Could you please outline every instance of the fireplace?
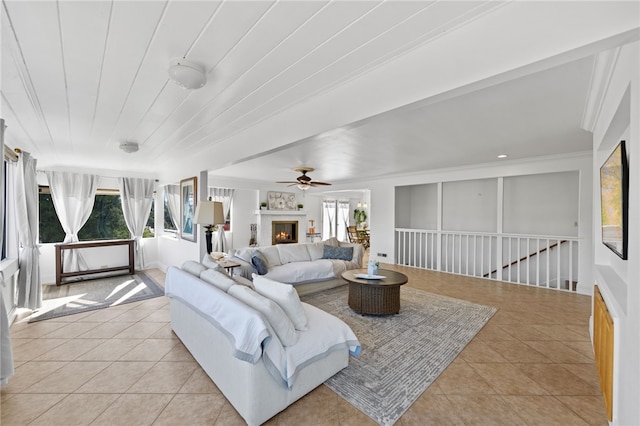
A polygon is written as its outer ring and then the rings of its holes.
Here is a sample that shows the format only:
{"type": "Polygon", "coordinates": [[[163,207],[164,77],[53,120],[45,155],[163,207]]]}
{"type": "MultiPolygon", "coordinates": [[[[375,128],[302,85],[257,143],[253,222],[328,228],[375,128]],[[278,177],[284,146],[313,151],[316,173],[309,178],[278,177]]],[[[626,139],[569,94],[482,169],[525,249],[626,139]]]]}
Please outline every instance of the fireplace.
{"type": "Polygon", "coordinates": [[[272,221],[272,245],[287,243],[298,243],[298,221],[272,221]]]}

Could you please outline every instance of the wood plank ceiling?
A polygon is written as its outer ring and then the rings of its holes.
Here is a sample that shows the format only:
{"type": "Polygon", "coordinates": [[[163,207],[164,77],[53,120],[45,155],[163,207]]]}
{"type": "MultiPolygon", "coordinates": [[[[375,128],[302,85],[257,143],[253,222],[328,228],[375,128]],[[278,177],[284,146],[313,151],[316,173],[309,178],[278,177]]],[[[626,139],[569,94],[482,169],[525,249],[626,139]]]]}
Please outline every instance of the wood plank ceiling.
{"type": "MultiPolygon", "coordinates": [[[[7,123],[6,142],[33,153],[42,169],[82,169],[151,176],[173,176],[202,163],[203,152],[211,156],[211,172],[234,177],[269,181],[293,179],[291,168],[305,164],[318,168],[316,179],[346,181],[376,175],[370,171],[373,164],[381,175],[442,165],[451,166],[474,163],[478,153],[489,148],[488,162],[517,133],[528,132],[522,143],[522,156],[589,150],[589,135],[578,129],[594,57],[588,57],[541,75],[436,104],[426,103],[319,133],[311,125],[304,139],[282,128],[269,144],[256,140],[244,148],[234,142],[234,137],[337,88],[365,79],[368,73],[446,35],[501,11],[505,2],[489,1],[450,2],[430,1],[56,1],[2,1],[2,115],[7,123]],[[202,89],[187,91],[173,84],[166,75],[170,58],[183,57],[205,66],[208,82],[202,89]],[[534,149],[538,127],[546,124],[549,136],[543,151],[534,149]],[[117,148],[121,141],[134,141],[140,143],[140,152],[128,155],[117,148]],[[471,147],[470,134],[484,149],[460,159],[455,154],[471,147]],[[517,110],[519,114],[506,126],[502,113],[517,110]],[[564,150],[557,151],[557,138],[567,141],[564,150]],[[446,145],[451,136],[460,141],[460,145],[446,145]],[[226,155],[225,161],[213,159],[215,153],[226,155]],[[567,132],[567,121],[575,130],[567,132]]],[[[304,120],[292,120],[292,127],[305,125],[304,120]]],[[[309,122],[323,119],[319,110],[319,116],[309,117],[309,122]]]]}

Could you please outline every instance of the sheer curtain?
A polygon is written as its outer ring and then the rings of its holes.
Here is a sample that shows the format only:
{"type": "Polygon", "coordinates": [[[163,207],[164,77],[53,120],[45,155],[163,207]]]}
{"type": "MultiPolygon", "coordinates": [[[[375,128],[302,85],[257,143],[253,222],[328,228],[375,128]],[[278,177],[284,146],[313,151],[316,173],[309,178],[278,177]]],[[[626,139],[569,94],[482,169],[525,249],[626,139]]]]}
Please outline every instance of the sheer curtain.
{"type": "Polygon", "coordinates": [[[40,308],[42,303],[42,296],[39,269],[39,251],[37,245],[38,215],[38,187],[36,177],[36,160],[27,152],[22,152],[19,157],[16,184],[16,213],[20,244],[18,286],[18,306],[34,310],[40,308]]]}
{"type": "MultiPolygon", "coordinates": [[[[229,217],[230,208],[232,204],[234,190],[227,188],[210,188],[209,191],[211,201],[217,201],[223,203],[223,210],[225,219],[229,217]]],[[[218,226],[218,230],[213,240],[212,250],[215,252],[226,252],[227,248],[227,244],[225,232],[222,226],[218,226]]]]}
{"type": "Polygon", "coordinates": [[[180,185],[165,185],[165,193],[170,216],[173,223],[176,229],[177,230],[181,229],[180,216],[180,185]]]}
{"type": "Polygon", "coordinates": [[[336,205],[336,200],[323,200],[323,212],[322,235],[322,239],[325,240],[334,236],[335,236],[335,227],[336,205]]]}
{"type": "MultiPolygon", "coordinates": [[[[64,243],[78,242],[78,233],[89,217],[93,208],[98,180],[98,176],[65,172],[46,171],[55,210],[62,227],[66,234],[64,243]]],[[[87,269],[87,265],[82,256],[77,250],[66,250],[63,262],[64,272],[73,272],[87,269]]]]}
{"type": "Polygon", "coordinates": [[[153,199],[153,195],[155,183],[153,179],[135,178],[119,178],[119,185],[120,195],[124,217],[127,226],[135,241],[135,265],[136,269],[144,269],[143,232],[149,217],[153,199]]]}
{"type": "Polygon", "coordinates": [[[337,236],[338,240],[348,242],[347,228],[349,225],[349,212],[350,206],[349,201],[338,201],[337,210],[338,219],[337,222],[337,236]]]}
{"type": "MultiPolygon", "coordinates": [[[[2,272],[0,272],[0,384],[4,385],[8,383],[8,379],[14,374],[14,369],[13,356],[8,319],[8,314],[6,310],[3,295],[4,292],[2,288],[5,284],[5,278],[2,272]]],[[[3,119],[0,119],[0,149],[4,156],[4,131],[5,125],[3,119]]],[[[5,169],[6,165],[3,159],[0,174],[0,188],[6,189],[4,178],[5,176],[5,169]]],[[[0,203],[0,217],[5,218],[4,203],[0,203]]],[[[4,220],[0,220],[0,236],[2,236],[4,231],[4,220]]],[[[4,193],[0,193],[4,197],[4,193]]]]}

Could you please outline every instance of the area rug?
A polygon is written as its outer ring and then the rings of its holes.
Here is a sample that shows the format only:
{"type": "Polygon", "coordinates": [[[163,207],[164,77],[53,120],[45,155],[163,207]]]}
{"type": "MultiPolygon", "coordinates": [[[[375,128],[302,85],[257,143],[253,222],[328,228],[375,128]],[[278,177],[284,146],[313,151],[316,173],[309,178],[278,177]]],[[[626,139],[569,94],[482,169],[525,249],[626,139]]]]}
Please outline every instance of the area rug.
{"type": "Polygon", "coordinates": [[[349,366],[325,382],[328,387],[381,425],[392,425],[438,377],[495,313],[497,309],[406,287],[401,287],[401,309],[399,314],[384,316],[368,316],[355,313],[347,306],[347,286],[301,297],[303,301],[311,304],[340,318],[351,327],[361,343],[362,349],[359,357],[350,357],[349,366]]]}
{"type": "Polygon", "coordinates": [[[133,275],[124,275],[74,282],[59,286],[51,285],[43,286],[43,306],[30,316],[28,322],[34,322],[114,306],[152,298],[164,295],[164,289],[149,276],[142,271],[138,271],[133,275]]]}

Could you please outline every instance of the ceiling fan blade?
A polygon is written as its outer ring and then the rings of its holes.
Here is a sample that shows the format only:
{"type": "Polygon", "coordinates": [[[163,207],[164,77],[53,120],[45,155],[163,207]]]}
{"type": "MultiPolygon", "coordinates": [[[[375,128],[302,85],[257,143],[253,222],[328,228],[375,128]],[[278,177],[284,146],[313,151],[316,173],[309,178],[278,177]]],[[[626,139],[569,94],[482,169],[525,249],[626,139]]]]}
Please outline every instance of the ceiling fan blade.
{"type": "Polygon", "coordinates": [[[295,181],[278,181],[275,183],[290,184],[296,184],[300,182],[295,181]]]}
{"type": "Polygon", "coordinates": [[[318,181],[312,181],[308,183],[312,186],[323,185],[331,185],[331,183],[322,182],[318,181]]]}

